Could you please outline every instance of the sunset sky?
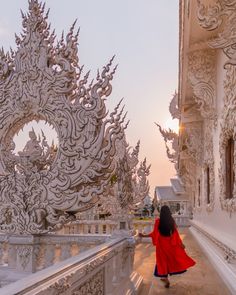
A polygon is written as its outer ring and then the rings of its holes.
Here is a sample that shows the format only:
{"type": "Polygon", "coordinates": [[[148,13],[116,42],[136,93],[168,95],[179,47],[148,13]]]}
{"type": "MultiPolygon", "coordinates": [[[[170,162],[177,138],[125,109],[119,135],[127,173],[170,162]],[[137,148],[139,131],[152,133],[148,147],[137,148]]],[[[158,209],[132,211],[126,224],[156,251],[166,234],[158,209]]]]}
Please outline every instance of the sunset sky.
{"type": "MultiPolygon", "coordinates": [[[[68,31],[74,20],[78,19],[77,24],[80,28],[79,49],[80,63],[85,65],[86,70],[91,70],[91,76],[95,76],[98,68],[102,68],[112,56],[116,54],[115,63],[119,64],[113,83],[113,92],[106,102],[111,111],[123,96],[130,122],[127,132],[127,140],[131,146],[135,146],[137,141],[141,140],[140,160],[147,156],[147,162],[151,164],[150,187],[150,194],[152,198],[155,185],[168,185],[170,177],[176,175],[173,166],[167,159],[164,142],[154,122],[158,123],[166,127],[171,124],[168,108],[172,95],[177,88],[178,74],[178,0],[98,0],[46,0],[46,7],[50,8],[49,21],[60,38],[62,30],[68,31]]],[[[14,32],[21,33],[21,18],[20,9],[26,12],[28,5],[28,0],[19,0],[15,1],[2,1],[0,13],[0,46],[7,50],[11,47],[15,48],[14,32]]],[[[22,143],[23,147],[26,139],[22,143]]]]}

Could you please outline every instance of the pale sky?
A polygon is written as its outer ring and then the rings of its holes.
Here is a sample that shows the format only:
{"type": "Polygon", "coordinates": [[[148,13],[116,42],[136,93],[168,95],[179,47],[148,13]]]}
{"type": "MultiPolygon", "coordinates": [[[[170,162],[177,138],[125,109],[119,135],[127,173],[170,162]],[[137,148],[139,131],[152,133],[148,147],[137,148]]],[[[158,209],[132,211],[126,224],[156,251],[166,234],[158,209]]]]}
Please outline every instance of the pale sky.
{"type": "MultiPolygon", "coordinates": [[[[128,141],[131,146],[135,146],[137,141],[141,140],[140,160],[147,156],[147,162],[152,165],[149,178],[150,186],[150,194],[152,198],[155,185],[168,185],[170,177],[176,175],[173,166],[167,159],[164,142],[154,122],[157,122],[165,127],[170,117],[168,106],[174,92],[178,85],[178,19],[179,9],[177,0],[46,0],[46,7],[50,9],[49,20],[52,27],[60,38],[62,30],[68,31],[74,20],[78,19],[76,26],[80,26],[79,51],[80,65],[85,64],[85,70],[91,70],[91,77],[96,75],[97,68],[102,68],[112,56],[116,55],[115,61],[119,66],[113,81],[113,91],[107,102],[108,107],[111,111],[123,96],[130,123],[126,132],[128,141]]],[[[11,47],[15,48],[14,32],[21,33],[21,18],[20,9],[26,11],[28,7],[28,0],[19,0],[15,1],[1,1],[0,20],[0,46],[7,50],[11,47]]]]}

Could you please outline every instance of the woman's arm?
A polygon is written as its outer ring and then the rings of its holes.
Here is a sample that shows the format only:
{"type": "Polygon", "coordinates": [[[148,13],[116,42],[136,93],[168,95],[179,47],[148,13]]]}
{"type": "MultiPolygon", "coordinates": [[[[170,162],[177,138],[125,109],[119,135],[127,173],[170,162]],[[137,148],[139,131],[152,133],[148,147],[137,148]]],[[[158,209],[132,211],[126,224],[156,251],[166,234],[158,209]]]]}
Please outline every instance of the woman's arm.
{"type": "Polygon", "coordinates": [[[150,234],[147,234],[139,233],[139,237],[142,237],[140,238],[145,237],[150,237],[150,234]]]}
{"type": "Polygon", "coordinates": [[[152,240],[153,245],[157,245],[158,241],[158,237],[159,233],[158,231],[159,219],[156,219],[154,226],[153,231],[148,234],[145,234],[141,233],[140,232],[139,237],[150,237],[152,240]]]}

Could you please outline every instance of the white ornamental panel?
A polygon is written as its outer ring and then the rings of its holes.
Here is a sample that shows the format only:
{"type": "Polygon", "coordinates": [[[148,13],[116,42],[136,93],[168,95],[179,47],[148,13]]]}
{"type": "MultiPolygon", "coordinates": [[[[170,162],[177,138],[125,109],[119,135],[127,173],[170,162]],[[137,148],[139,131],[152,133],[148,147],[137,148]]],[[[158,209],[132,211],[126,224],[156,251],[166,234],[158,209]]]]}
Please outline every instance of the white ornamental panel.
{"type": "Polygon", "coordinates": [[[109,62],[97,76],[95,82],[88,83],[88,73],[82,78],[82,69],[79,65],[77,50],[78,32],[74,34],[74,23],[67,35],[62,37],[56,44],[54,32],[50,33],[50,26],[47,22],[48,14],[44,12],[44,6],[35,0],[29,0],[29,13],[22,14],[23,22],[23,31],[20,37],[16,36],[17,50],[9,52],[0,51],[0,230],[11,233],[28,233],[33,234],[44,233],[59,227],[73,216],[77,212],[91,208],[97,201],[101,195],[106,195],[106,189],[116,168],[116,164],[113,160],[115,153],[115,143],[117,139],[122,139],[126,125],[122,127],[124,117],[118,105],[109,116],[103,99],[110,95],[112,90],[111,82],[116,68],[111,68],[113,59],[109,62]],[[13,138],[24,125],[34,120],[44,120],[54,127],[58,136],[58,147],[49,146],[44,136],[40,142],[33,130],[28,134],[30,138],[22,151],[17,154],[13,152],[14,146],[13,138]]]}

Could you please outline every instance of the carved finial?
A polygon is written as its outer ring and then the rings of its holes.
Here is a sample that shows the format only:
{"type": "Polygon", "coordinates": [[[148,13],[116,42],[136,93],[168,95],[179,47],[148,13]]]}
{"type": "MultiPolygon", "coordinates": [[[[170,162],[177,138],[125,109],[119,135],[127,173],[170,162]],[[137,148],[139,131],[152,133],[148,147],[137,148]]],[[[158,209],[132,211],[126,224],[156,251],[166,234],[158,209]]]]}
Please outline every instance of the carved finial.
{"type": "Polygon", "coordinates": [[[173,119],[180,119],[180,111],[178,107],[178,94],[175,90],[175,94],[174,92],[173,97],[170,103],[169,108],[170,113],[173,119]]]}
{"type": "Polygon", "coordinates": [[[98,68],[97,73],[97,77],[96,78],[98,82],[100,79],[100,72],[98,68]]]}

